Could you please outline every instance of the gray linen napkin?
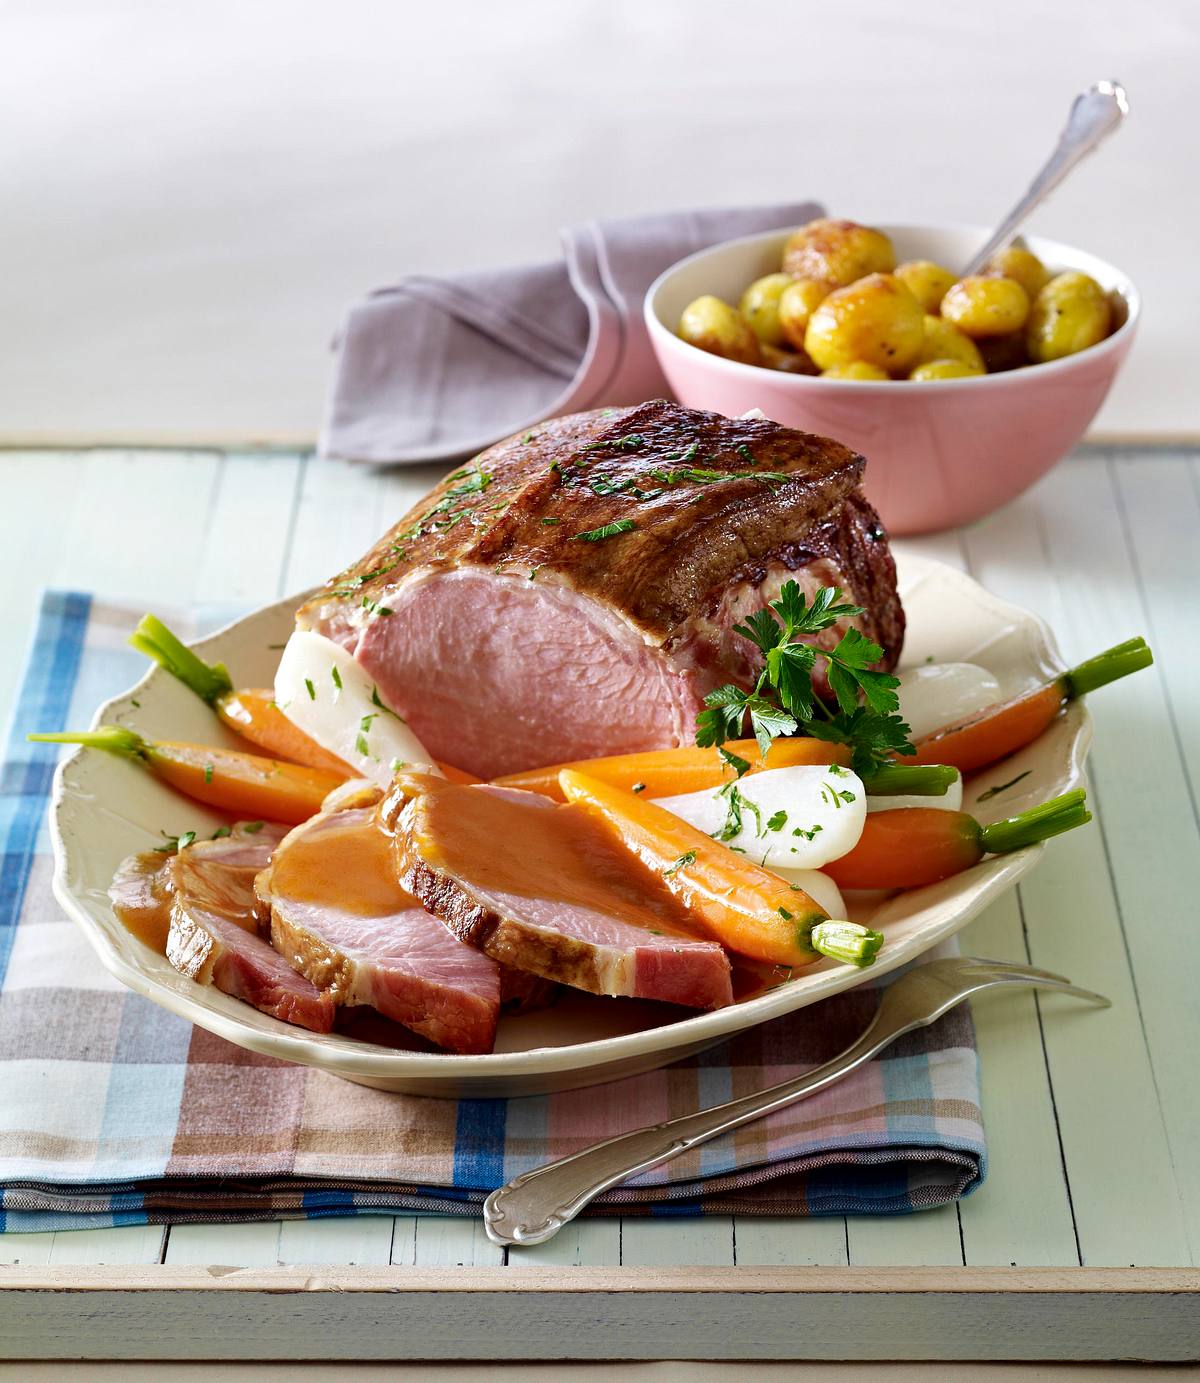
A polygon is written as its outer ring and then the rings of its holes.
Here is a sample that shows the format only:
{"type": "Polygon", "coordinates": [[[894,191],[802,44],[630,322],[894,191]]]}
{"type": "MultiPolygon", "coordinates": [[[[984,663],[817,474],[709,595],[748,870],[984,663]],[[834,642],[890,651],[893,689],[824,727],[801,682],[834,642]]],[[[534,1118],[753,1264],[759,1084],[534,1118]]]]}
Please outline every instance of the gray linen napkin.
{"type": "Polygon", "coordinates": [[[629,404],[669,394],[642,322],[642,297],[657,275],[678,259],[720,241],[803,222],[823,213],[818,204],[806,202],[762,207],[676,212],[587,223],[564,231],[561,261],[438,277],[411,275],[353,305],[334,344],[338,363],[318,449],[323,456],[380,463],[414,463],[458,459],[553,415],[599,406],[629,404]]]}

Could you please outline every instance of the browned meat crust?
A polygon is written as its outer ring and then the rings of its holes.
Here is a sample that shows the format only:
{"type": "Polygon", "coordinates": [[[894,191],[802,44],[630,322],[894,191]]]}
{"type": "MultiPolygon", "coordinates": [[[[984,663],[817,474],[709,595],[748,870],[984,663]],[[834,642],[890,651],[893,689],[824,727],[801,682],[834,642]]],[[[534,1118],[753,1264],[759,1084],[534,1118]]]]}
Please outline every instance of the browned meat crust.
{"type": "Polygon", "coordinates": [[[654,646],[686,641],[690,622],[733,583],[781,563],[794,571],[819,558],[830,558],[853,597],[869,611],[859,625],[885,648],[885,667],[898,659],[904,627],[885,531],[859,488],[865,460],[838,443],[761,420],[735,420],[658,400],[621,410],[603,410],[560,418],[498,444],[446,478],[366,555],[301,607],[299,621],[333,634],[348,633],[415,570],[473,565],[519,575],[540,571],[617,610],[654,646]],[[580,537],[612,523],[635,523],[636,528],[594,542],[580,537]]]}

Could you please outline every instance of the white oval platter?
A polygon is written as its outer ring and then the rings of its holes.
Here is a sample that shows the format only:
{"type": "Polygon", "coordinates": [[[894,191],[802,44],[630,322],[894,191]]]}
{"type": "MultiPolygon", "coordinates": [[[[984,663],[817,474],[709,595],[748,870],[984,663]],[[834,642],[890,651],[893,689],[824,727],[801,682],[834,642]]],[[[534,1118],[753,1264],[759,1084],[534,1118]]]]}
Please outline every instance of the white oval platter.
{"type": "MultiPolygon", "coordinates": [[[[278,1021],[215,989],[184,979],[167,961],[129,933],[113,915],[105,890],[123,857],[160,839],[161,829],[215,829],[221,819],[182,799],[135,765],[102,753],[76,751],[61,763],[55,779],[51,811],[56,897],[84,931],[106,969],[132,990],[237,1045],[270,1056],[317,1067],[356,1082],[391,1091],[445,1097],[498,1097],[544,1093],[609,1081],[670,1063],[738,1032],[899,968],[953,934],[1034,867],[1043,846],[992,859],[938,885],[853,902],[850,913],[884,931],[886,942],[875,966],[865,972],[826,960],[766,994],[718,1011],[688,1015],[668,1006],[570,993],[546,1012],[502,1018],[495,1053],[469,1056],[385,1047],[337,1033],[320,1036],[278,1021]]],[[[903,664],[971,660],[993,671],[1006,694],[1032,687],[1062,667],[1051,633],[1039,618],[992,596],[967,576],[945,565],[914,557],[900,562],[900,584],[909,624],[903,664]]],[[[1082,703],[1074,703],[1035,744],[967,781],[964,806],[985,822],[1007,816],[1081,784],[1092,724],[1082,703]],[[980,801],[983,793],[1020,776],[1018,784],[980,801]]],[[[133,689],[100,707],[95,723],[125,723],[152,737],[211,742],[221,737],[212,712],[166,673],[154,667],[133,689]]],[[[291,598],[254,612],[195,645],[203,658],[228,664],[236,685],[268,685],[299,598],[291,598]]]]}

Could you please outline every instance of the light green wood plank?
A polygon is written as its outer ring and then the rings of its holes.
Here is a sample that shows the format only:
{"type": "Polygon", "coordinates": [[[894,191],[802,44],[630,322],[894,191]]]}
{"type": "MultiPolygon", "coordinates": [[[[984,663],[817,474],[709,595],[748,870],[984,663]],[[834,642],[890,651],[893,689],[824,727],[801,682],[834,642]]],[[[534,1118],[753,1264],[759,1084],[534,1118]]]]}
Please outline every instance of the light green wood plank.
{"type": "Polygon", "coordinates": [[[394,1217],[385,1215],[358,1215],[282,1222],[279,1227],[278,1244],[278,1261],[284,1265],[313,1263],[363,1265],[384,1265],[390,1262],[394,1217]]]}
{"type": "Polygon", "coordinates": [[[159,1225],[145,1225],[70,1231],[56,1231],[47,1261],[50,1265],[84,1264],[152,1264],[160,1261],[166,1227],[159,1225]]]}
{"type": "Polygon", "coordinates": [[[232,1224],[190,1224],[173,1226],[168,1237],[163,1261],[169,1264],[192,1265],[213,1265],[247,1267],[275,1266],[279,1260],[279,1221],[232,1224]]]}
{"type": "Polygon", "coordinates": [[[515,1267],[578,1266],[618,1266],[621,1261],[621,1224],[618,1218],[574,1220],[545,1244],[509,1248],[508,1264],[515,1267]]]}
{"type": "Polygon", "coordinates": [[[49,1263],[54,1239],[54,1231],[24,1233],[16,1232],[0,1235],[0,1263],[18,1265],[43,1265],[49,1263]]]}
{"type": "MultiPolygon", "coordinates": [[[[1193,1259],[1200,1250],[1200,1087],[1193,1056],[1200,1047],[1200,948],[1196,943],[1196,900],[1200,893],[1200,830],[1181,759],[1181,746],[1175,730],[1182,714],[1195,706],[1194,687],[1183,706],[1174,706],[1160,666],[1105,689],[1091,700],[1097,728],[1094,776],[1104,817],[1106,841],[1145,1032],[1193,1259]]],[[[1126,536],[1110,466],[1080,468],[1069,487],[1052,475],[1051,498],[1060,512],[1073,505],[1077,521],[1053,526],[1047,533],[1051,557],[1058,571],[1086,573],[1086,580],[1062,580],[1062,593],[1072,633],[1088,651],[1147,628],[1148,618],[1126,536]]],[[[1173,597],[1194,620],[1195,591],[1180,585],[1173,597]]],[[[1169,496],[1162,497],[1162,523],[1168,524],[1169,496]]],[[[1173,599],[1164,589],[1162,603],[1173,599]]]]}
{"type": "Polygon", "coordinates": [[[734,1263],[733,1222],[731,1217],[707,1216],[698,1218],[673,1219],[646,1217],[630,1217],[622,1220],[621,1261],[623,1266],[729,1266],[734,1263]]]}
{"type": "Polygon", "coordinates": [[[387,527],[380,518],[386,475],[377,468],[341,462],[322,461],[309,457],[304,465],[283,582],[285,592],[296,592],[325,581],[365,553],[387,527]]]}
{"type": "Polygon", "coordinates": [[[396,1216],[393,1221],[393,1231],[391,1245],[391,1263],[397,1265],[411,1265],[415,1264],[418,1216],[396,1216]]]}
{"type": "Polygon", "coordinates": [[[240,602],[251,608],[266,604],[280,592],[302,469],[300,456],[232,453],[221,458],[205,547],[195,583],[198,600],[240,602]]]}
{"type": "Polygon", "coordinates": [[[902,1216],[848,1216],[849,1262],[853,1266],[959,1265],[962,1259],[958,1220],[954,1204],[902,1216]]]}
{"type": "Polygon", "coordinates": [[[220,460],[214,453],[101,451],[87,454],[79,474],[77,496],[72,518],[56,542],[52,568],[55,582],[139,603],[184,603],[193,600],[199,563],[206,545],[220,460]]]}
{"type": "Polygon", "coordinates": [[[785,1265],[842,1266],[847,1264],[847,1231],[845,1218],[840,1216],[761,1218],[738,1216],[735,1221],[736,1260],[739,1267],[785,1265]]]}
{"type": "MultiPolygon", "coordinates": [[[[1179,767],[1171,742],[1158,674],[1153,669],[1098,693],[1090,701],[1098,726],[1091,770],[1105,830],[1093,826],[1051,843],[1041,864],[1021,889],[1032,960],[1110,995],[1116,1006],[1106,1013],[1071,1013],[1062,1001],[1043,1000],[1044,1033],[1083,1260],[1089,1265],[1186,1263],[1190,1257],[1177,1188],[1179,1154],[1172,1159],[1167,1108],[1158,1101],[1159,1054],[1144,1036],[1126,945],[1140,921],[1171,936],[1187,916],[1169,896],[1148,907],[1139,897],[1138,875],[1173,870],[1178,831],[1166,842],[1128,820],[1151,805],[1162,781],[1167,782],[1163,821],[1189,824],[1179,767]],[[1134,872],[1128,904],[1119,910],[1105,845],[1134,872]]],[[[1144,627],[1106,466],[1095,461],[1068,461],[1025,497],[967,533],[973,573],[997,594],[1034,608],[1049,619],[1069,660],[1086,656],[1144,627]]],[[[1163,943],[1155,940],[1153,958],[1164,955],[1163,943]]],[[[1165,969],[1146,952],[1152,971],[1165,969]]]]}
{"type": "MultiPolygon", "coordinates": [[[[1067,1183],[1064,1175],[1053,1099],[1048,1080],[1036,1001],[1031,990],[981,995],[972,1005],[978,1049],[989,1168],[985,1184],[959,1205],[964,1254],[967,1265],[1073,1265],[1079,1261],[1067,1183]]],[[[1012,892],[992,905],[960,935],[963,953],[1023,963],[1027,958],[1017,895],[1012,892]]]]}
{"type": "Polygon", "coordinates": [[[481,1219],[456,1216],[417,1216],[413,1262],[419,1267],[483,1266],[501,1266],[504,1262],[504,1250],[488,1240],[481,1219]]]}
{"type": "Polygon", "coordinates": [[[1148,623],[1146,635],[1155,650],[1156,661],[1167,686],[1193,801],[1200,799],[1200,640],[1195,599],[1200,587],[1200,470],[1178,455],[1118,459],[1115,463],[1116,497],[1124,525],[1148,623]]]}
{"type": "Polygon", "coordinates": [[[79,455],[42,452],[0,453],[0,512],[3,516],[3,539],[0,543],[0,609],[5,617],[0,622],[0,733],[7,725],[37,611],[40,588],[51,583],[59,545],[57,536],[70,522],[77,501],[78,477],[84,463],[79,455]]]}

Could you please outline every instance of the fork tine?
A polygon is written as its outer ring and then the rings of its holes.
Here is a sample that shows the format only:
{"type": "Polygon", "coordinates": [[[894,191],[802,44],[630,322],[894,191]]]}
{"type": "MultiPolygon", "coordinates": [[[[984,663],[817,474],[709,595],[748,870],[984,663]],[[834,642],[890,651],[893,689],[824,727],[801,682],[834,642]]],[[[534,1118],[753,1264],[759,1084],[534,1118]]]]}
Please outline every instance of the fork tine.
{"type": "MultiPolygon", "coordinates": [[[[1089,1000],[1101,1007],[1112,1007],[1112,1001],[1100,993],[1066,982],[1055,982],[1047,980],[1027,981],[1038,989],[1069,994],[1089,1000]]],[[[1014,976],[1011,982],[1021,983],[1020,977],[1014,976]]]]}
{"type": "Polygon", "coordinates": [[[1071,984],[1069,977],[1036,968],[1029,965],[988,959],[979,957],[963,957],[963,962],[981,975],[1006,975],[1019,976],[1031,981],[1071,984]]]}

